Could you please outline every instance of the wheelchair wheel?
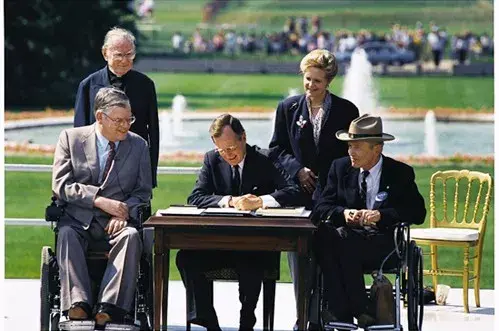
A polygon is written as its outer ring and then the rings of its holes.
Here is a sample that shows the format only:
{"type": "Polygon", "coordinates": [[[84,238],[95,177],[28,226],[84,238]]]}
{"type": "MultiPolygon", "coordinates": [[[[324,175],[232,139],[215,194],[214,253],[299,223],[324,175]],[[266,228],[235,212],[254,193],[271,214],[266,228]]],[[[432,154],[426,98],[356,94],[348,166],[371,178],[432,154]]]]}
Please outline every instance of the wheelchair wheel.
{"type": "Polygon", "coordinates": [[[421,331],[422,327],[424,307],[423,296],[423,258],[421,249],[416,245],[414,241],[411,241],[409,245],[407,276],[407,297],[408,305],[407,303],[408,315],[408,325],[409,331],[421,331]]]}
{"type": "Polygon", "coordinates": [[[52,314],[52,306],[50,288],[51,276],[50,259],[54,254],[49,246],[43,246],[41,253],[40,281],[40,329],[43,331],[53,331],[58,330],[59,314],[52,314]]]}

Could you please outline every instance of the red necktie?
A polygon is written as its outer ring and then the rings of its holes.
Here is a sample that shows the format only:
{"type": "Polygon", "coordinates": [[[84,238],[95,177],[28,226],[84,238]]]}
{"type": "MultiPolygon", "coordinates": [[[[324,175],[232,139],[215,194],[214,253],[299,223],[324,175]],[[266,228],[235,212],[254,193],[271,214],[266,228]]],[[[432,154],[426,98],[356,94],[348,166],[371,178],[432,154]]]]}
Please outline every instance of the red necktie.
{"type": "Polygon", "coordinates": [[[115,143],[110,141],[109,142],[109,146],[110,148],[106,162],[102,178],[102,182],[104,182],[106,179],[108,174],[111,167],[111,165],[116,153],[115,150],[115,143]]]}

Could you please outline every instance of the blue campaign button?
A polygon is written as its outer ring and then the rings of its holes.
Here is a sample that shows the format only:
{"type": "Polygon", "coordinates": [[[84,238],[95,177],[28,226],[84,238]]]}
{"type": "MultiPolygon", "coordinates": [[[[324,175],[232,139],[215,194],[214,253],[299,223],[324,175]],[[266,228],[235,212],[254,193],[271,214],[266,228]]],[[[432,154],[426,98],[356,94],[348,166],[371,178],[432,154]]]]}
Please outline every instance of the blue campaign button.
{"type": "Polygon", "coordinates": [[[378,201],[382,201],[386,200],[387,196],[388,198],[388,193],[384,191],[383,191],[381,192],[380,192],[376,195],[375,200],[378,201]]]}

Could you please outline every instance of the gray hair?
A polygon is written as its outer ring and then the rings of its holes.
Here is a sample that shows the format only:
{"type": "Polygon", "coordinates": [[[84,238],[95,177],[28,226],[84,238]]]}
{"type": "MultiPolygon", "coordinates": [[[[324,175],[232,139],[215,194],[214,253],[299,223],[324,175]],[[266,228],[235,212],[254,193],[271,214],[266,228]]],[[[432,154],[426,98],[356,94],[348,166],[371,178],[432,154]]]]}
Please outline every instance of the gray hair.
{"type": "Polygon", "coordinates": [[[212,123],[209,130],[210,136],[213,138],[218,138],[223,134],[223,129],[227,126],[231,127],[235,134],[241,139],[245,131],[239,119],[227,113],[218,116],[212,123]]]}
{"type": "Polygon", "coordinates": [[[107,114],[112,108],[117,107],[125,108],[130,110],[131,108],[129,99],[125,93],[121,90],[114,87],[105,87],[98,90],[96,95],[94,105],[94,113],[101,111],[107,114]]]}
{"type": "Polygon", "coordinates": [[[135,51],[135,42],[136,40],[133,34],[129,31],[125,29],[117,27],[114,27],[108,31],[105,36],[104,41],[102,48],[103,50],[108,48],[110,47],[113,40],[117,40],[124,39],[130,42],[133,46],[133,47],[135,51]]]}

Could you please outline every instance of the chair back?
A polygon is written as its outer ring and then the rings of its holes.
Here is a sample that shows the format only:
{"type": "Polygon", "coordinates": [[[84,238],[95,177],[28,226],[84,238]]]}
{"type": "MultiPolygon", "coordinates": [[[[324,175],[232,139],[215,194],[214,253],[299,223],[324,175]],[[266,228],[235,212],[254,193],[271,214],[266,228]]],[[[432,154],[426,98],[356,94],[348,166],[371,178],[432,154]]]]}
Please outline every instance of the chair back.
{"type": "Polygon", "coordinates": [[[475,171],[463,170],[450,170],[446,171],[437,171],[432,175],[430,185],[430,228],[441,227],[475,229],[479,231],[481,241],[486,228],[486,221],[490,205],[492,186],[492,179],[489,174],[475,171]]]}

